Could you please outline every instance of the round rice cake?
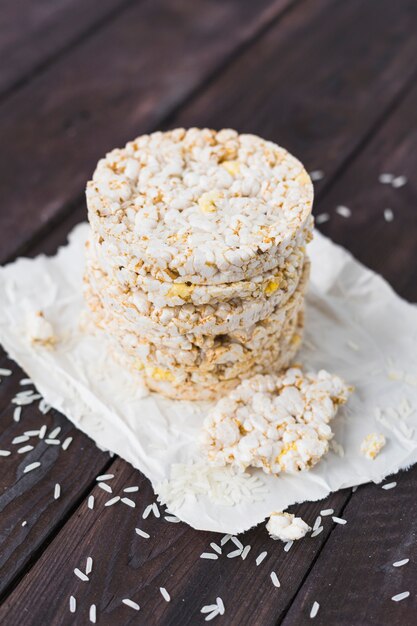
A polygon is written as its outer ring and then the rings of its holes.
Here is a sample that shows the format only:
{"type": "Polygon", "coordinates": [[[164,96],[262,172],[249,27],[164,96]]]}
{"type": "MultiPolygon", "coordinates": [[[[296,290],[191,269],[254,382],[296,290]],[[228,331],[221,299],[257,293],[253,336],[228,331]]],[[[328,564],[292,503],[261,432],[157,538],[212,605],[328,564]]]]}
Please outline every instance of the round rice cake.
{"type": "Polygon", "coordinates": [[[167,336],[185,335],[189,336],[226,334],[236,329],[250,327],[257,322],[270,316],[274,310],[285,305],[297,290],[304,291],[309,275],[309,261],[305,258],[303,263],[291,276],[287,275],[285,280],[269,283],[269,289],[264,291],[263,298],[235,298],[224,302],[200,305],[187,304],[158,307],[148,300],[147,294],[138,289],[134,290],[123,290],[119,284],[111,281],[108,275],[92,262],[88,262],[85,279],[99,296],[104,309],[110,311],[128,323],[130,328],[135,329],[138,334],[142,335],[146,334],[149,339],[163,339],[167,336]]]}
{"type": "Polygon", "coordinates": [[[86,284],[86,300],[100,327],[117,340],[120,346],[141,360],[152,360],[160,366],[171,368],[182,367],[206,369],[213,369],[217,364],[240,362],[252,354],[270,350],[274,343],[291,325],[304,304],[305,283],[300,287],[283,307],[278,307],[266,318],[246,327],[234,329],[228,333],[213,335],[195,335],[191,333],[184,335],[163,335],[150,337],[149,332],[139,333],[136,325],[121,317],[111,310],[104,307],[101,298],[101,292],[92,290],[91,285],[86,284]]]}
{"type": "MultiPolygon", "coordinates": [[[[114,150],[101,159],[87,188],[87,202],[90,222],[97,242],[109,243],[118,254],[130,259],[129,267],[138,272],[166,282],[176,281],[203,284],[234,282],[247,279],[279,266],[287,246],[309,223],[313,200],[313,186],[309,176],[299,161],[280,146],[253,135],[243,134],[227,129],[219,131],[193,128],[187,130],[181,129],[144,135],[129,143],[122,149],[114,150]]],[[[107,254],[108,259],[118,256],[107,254]]]]}
{"type": "Polygon", "coordinates": [[[174,306],[189,304],[196,306],[207,304],[211,306],[237,298],[244,299],[259,299],[263,300],[278,291],[287,292],[299,277],[306,257],[305,245],[295,245],[289,247],[288,254],[282,264],[262,274],[247,279],[229,283],[219,284],[196,285],[191,283],[165,282],[154,278],[148,275],[144,276],[128,270],[120,264],[112,256],[112,262],[104,255],[100,245],[96,245],[91,239],[86,245],[86,255],[88,264],[98,267],[109,276],[109,280],[124,291],[134,292],[139,291],[144,293],[149,301],[157,307],[174,306]]]}
{"type": "Polygon", "coordinates": [[[293,360],[301,344],[304,320],[301,312],[298,317],[298,322],[295,332],[281,344],[277,342],[271,360],[262,360],[262,354],[259,360],[251,361],[248,366],[233,377],[225,377],[230,373],[228,370],[212,372],[202,372],[198,370],[189,372],[182,369],[170,370],[160,368],[152,364],[146,364],[128,354],[115,345],[115,352],[123,365],[129,367],[133,373],[137,373],[146,384],[149,389],[171,399],[197,401],[210,401],[215,400],[233,389],[244,380],[258,374],[277,373],[289,366],[293,360]]]}

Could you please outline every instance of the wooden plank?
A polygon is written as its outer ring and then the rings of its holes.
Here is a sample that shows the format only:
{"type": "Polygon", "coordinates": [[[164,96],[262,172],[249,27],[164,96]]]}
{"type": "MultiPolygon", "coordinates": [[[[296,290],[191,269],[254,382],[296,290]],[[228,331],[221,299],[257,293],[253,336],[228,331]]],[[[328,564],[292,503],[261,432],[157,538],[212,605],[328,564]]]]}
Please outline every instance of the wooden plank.
{"type": "Polygon", "coordinates": [[[6,100],[0,108],[0,133],[4,153],[0,189],[2,200],[9,208],[0,215],[1,250],[0,263],[14,251],[65,207],[82,196],[86,180],[90,176],[96,162],[107,150],[160,123],[163,117],[192,93],[232,55],[254,37],[291,4],[292,0],[230,0],[223,2],[208,0],[183,0],[173,3],[168,0],[145,0],[133,5],[60,59],[28,85],[6,100]]]}
{"type": "Polygon", "coordinates": [[[312,623],[309,614],[315,600],[321,605],[318,614],[314,621],[314,626],[365,624],[375,624],[382,626],[396,624],[413,625],[417,611],[417,595],[415,591],[417,552],[416,529],[417,501],[416,497],[417,467],[391,478],[397,482],[397,487],[386,491],[379,485],[367,485],[360,488],[348,503],[342,517],[348,521],[346,525],[335,528],[286,617],[281,623],[285,626],[299,626],[312,623]],[[411,596],[399,602],[394,602],[391,597],[408,590],[411,596]],[[411,562],[401,567],[394,567],[393,563],[409,558],[411,562]]]}
{"type": "Polygon", "coordinates": [[[34,558],[38,549],[59,526],[77,503],[85,490],[89,488],[97,475],[109,465],[110,459],[108,454],[100,451],[92,441],[72,425],[64,416],[53,410],[44,415],[39,409],[38,402],[23,407],[19,423],[13,420],[15,405],[10,402],[16,392],[33,388],[33,386],[20,386],[19,382],[25,375],[16,365],[6,361],[0,363],[1,367],[11,368],[14,372],[12,376],[5,377],[0,386],[0,450],[11,451],[9,456],[1,456],[0,523],[0,596],[17,578],[30,559],[34,558]],[[74,439],[65,451],[60,445],[46,444],[47,435],[57,427],[62,428],[57,438],[62,444],[69,436],[74,439]],[[16,437],[20,437],[27,431],[39,431],[43,424],[47,427],[46,436],[42,440],[37,436],[31,436],[25,441],[12,442],[16,437]],[[25,467],[39,461],[41,466],[25,474],[25,467]],[[62,485],[59,499],[54,499],[55,483],[62,485]],[[31,445],[34,449],[19,454],[22,448],[31,445]]]}
{"type": "MultiPolygon", "coordinates": [[[[415,593],[416,529],[417,502],[415,495],[417,483],[417,467],[408,472],[389,478],[399,483],[394,490],[385,491],[379,486],[369,485],[359,490],[349,502],[343,515],[349,521],[346,527],[336,529],[301,589],[293,606],[284,621],[285,626],[306,623],[313,601],[321,603],[320,612],[314,623],[329,624],[410,624],[415,621],[417,598],[415,593]],[[412,597],[397,604],[390,599],[394,594],[409,590],[412,597]],[[393,567],[392,562],[410,557],[410,565],[399,570],[393,567]]],[[[417,106],[417,88],[413,88],[380,131],[329,191],[320,203],[320,210],[331,213],[331,219],[323,228],[327,234],[349,248],[366,263],[386,276],[400,293],[413,301],[417,301],[417,285],[415,280],[417,227],[415,212],[417,204],[417,189],[415,179],[417,164],[417,131],[414,123],[417,106]],[[409,176],[409,182],[399,189],[380,184],[378,175],[385,172],[409,176]],[[352,209],[352,216],[347,219],[335,213],[335,207],[342,204],[352,209]],[[383,213],[385,207],[391,207],[394,213],[394,221],[386,223],[383,213]]],[[[405,384],[403,396],[407,397],[407,388],[405,384]]]]}
{"type": "Polygon", "coordinates": [[[415,278],[415,269],[417,265],[417,221],[416,217],[417,189],[415,174],[417,167],[417,134],[415,122],[417,106],[417,89],[413,88],[379,132],[367,146],[360,155],[332,186],[320,202],[315,212],[327,212],[332,218],[322,227],[323,231],[335,241],[348,248],[361,261],[384,276],[394,287],[399,294],[413,301],[417,301],[417,284],[415,278]],[[408,181],[406,185],[398,189],[379,183],[378,176],[383,173],[392,173],[396,175],[405,175],[408,181]],[[347,220],[335,212],[338,205],[347,205],[353,215],[347,220]],[[391,207],[394,217],[393,221],[386,223],[383,211],[391,207]]]}
{"type": "Polygon", "coordinates": [[[3,62],[0,77],[0,97],[29,78],[34,72],[41,69],[54,58],[103,22],[111,17],[126,4],[126,0],[46,0],[37,3],[30,0],[4,0],[2,4],[0,20],[0,57],[3,62]]]}
{"type": "Polygon", "coordinates": [[[239,128],[240,132],[257,133],[286,147],[301,159],[310,170],[323,169],[326,177],[317,186],[319,192],[345,164],[384,118],[395,100],[402,95],[405,86],[413,83],[417,66],[417,38],[411,35],[417,30],[417,4],[412,0],[365,2],[353,0],[349,2],[312,2],[290,13],[274,28],[236,60],[211,85],[179,111],[169,122],[170,127],[187,125],[239,128]]]}
{"type": "MultiPolygon", "coordinates": [[[[306,563],[307,562],[303,562],[303,571],[306,572],[308,567],[309,567],[311,563],[311,559],[306,563]]],[[[255,585],[253,585],[253,580],[252,582],[252,586],[255,587],[255,585]]],[[[254,615],[250,616],[253,620],[253,616],[254,615]]],[[[302,543],[300,546],[300,551],[301,549],[301,547],[302,543]]],[[[246,588],[245,586],[245,590],[246,592],[246,588]]],[[[249,613],[248,616],[249,618],[249,613]]],[[[373,121],[375,121],[374,119],[373,121]]],[[[303,550],[302,552],[304,552],[303,550]]],[[[294,588],[295,590],[295,587],[294,588]]],[[[38,596],[39,598],[39,595],[38,596]]]]}
{"type": "MultiPolygon", "coordinates": [[[[252,530],[240,537],[244,545],[252,545],[246,560],[226,557],[237,548],[231,541],[223,546],[223,552],[217,561],[201,559],[200,555],[205,551],[213,552],[209,542],[220,542],[221,534],[196,531],[181,523],[177,524],[167,522],[162,514],[160,520],[151,515],[143,521],[142,515],[147,505],[156,501],[150,483],[124,461],[117,459],[108,471],[116,477],[109,481],[114,493],[108,495],[96,486],[92,493],[95,497],[95,510],[89,510],[84,501],[31,570],[0,609],[0,619],[4,624],[23,626],[36,623],[61,624],[86,624],[91,603],[97,604],[98,624],[175,624],[190,625],[203,622],[201,607],[214,603],[220,595],[226,607],[225,619],[227,624],[254,624],[255,608],[257,623],[267,626],[275,623],[276,617],[288,604],[304,576],[306,554],[310,562],[317,555],[331,526],[330,517],[324,522],[325,530],[317,537],[307,539],[285,552],[283,543],[271,541],[263,527],[252,530]],[[139,484],[139,492],[128,496],[138,505],[133,509],[119,502],[109,508],[103,504],[115,495],[123,495],[123,487],[139,484]],[[87,556],[93,557],[93,569],[89,582],[81,582],[72,571],[77,567],[84,570],[87,556]],[[76,596],[78,606],[76,616],[69,612],[69,595],[76,596]],[[141,605],[139,613],[121,603],[125,597],[141,605]],[[275,570],[281,584],[280,588],[273,587],[270,572],[275,570]],[[171,602],[167,603],[160,594],[159,587],[165,587],[171,596],[171,602]],[[255,560],[264,549],[269,554],[257,568],[255,560]],[[137,536],[134,528],[139,528],[150,534],[150,540],[137,536]]],[[[321,509],[331,507],[338,511],[346,496],[341,492],[320,503],[302,505],[295,509],[312,524],[321,509]]]]}

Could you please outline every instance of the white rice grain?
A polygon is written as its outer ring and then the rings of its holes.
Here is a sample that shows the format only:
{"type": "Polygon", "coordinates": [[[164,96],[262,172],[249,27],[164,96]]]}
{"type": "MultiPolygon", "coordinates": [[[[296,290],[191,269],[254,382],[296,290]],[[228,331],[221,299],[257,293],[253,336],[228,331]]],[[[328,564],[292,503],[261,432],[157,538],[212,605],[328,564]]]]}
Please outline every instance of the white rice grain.
{"type": "Polygon", "coordinates": [[[35,462],[30,464],[24,468],[23,473],[27,473],[41,466],[41,463],[39,462],[35,462]]]}
{"type": "Polygon", "coordinates": [[[309,173],[309,174],[312,181],[315,182],[323,179],[324,175],[324,174],[323,170],[314,170],[309,173]]]}
{"type": "Polygon", "coordinates": [[[29,440],[29,437],[26,435],[16,436],[12,441],[12,445],[20,444],[29,440]]]}
{"type": "Polygon", "coordinates": [[[122,497],[121,500],[124,504],[132,508],[134,508],[136,507],[136,503],[132,500],[130,498],[122,497]]]}
{"type": "Polygon", "coordinates": [[[103,482],[99,482],[101,483],[98,483],[98,487],[105,491],[109,493],[112,493],[113,491],[111,487],[107,484],[103,482]]]}
{"type": "Polygon", "coordinates": [[[289,541],[285,544],[284,549],[285,552],[289,552],[289,551],[291,548],[294,542],[292,539],[291,541],[289,541]]]}
{"type": "Polygon", "coordinates": [[[162,596],[166,602],[170,602],[171,598],[169,593],[167,592],[166,588],[162,587],[160,587],[160,592],[162,596]]]}
{"type": "Polygon", "coordinates": [[[407,559],[400,560],[393,563],[393,567],[401,567],[409,562],[409,558],[405,558],[407,559]]]}
{"type": "Polygon", "coordinates": [[[12,370],[11,370],[7,368],[0,368],[0,376],[4,376],[4,377],[13,375],[12,374],[12,370]]]}
{"type": "Polygon", "coordinates": [[[219,610],[220,615],[223,615],[225,612],[225,608],[224,603],[221,597],[217,597],[216,600],[217,605],[219,610]]]}
{"type": "Polygon", "coordinates": [[[122,600],[122,603],[131,608],[139,612],[140,608],[139,604],[138,604],[132,600],[127,598],[126,598],[122,600]]]}
{"type": "Polygon", "coordinates": [[[336,516],[332,516],[332,518],[333,522],[341,525],[345,525],[347,522],[347,520],[340,518],[336,516]]]}
{"type": "Polygon", "coordinates": [[[69,609],[71,613],[75,613],[76,611],[76,599],[75,597],[71,595],[69,601],[69,609]]]}
{"type": "Polygon", "coordinates": [[[314,618],[317,616],[320,606],[318,602],[316,601],[314,601],[310,613],[310,618],[314,618]]]}
{"type": "Polygon", "coordinates": [[[211,542],[210,545],[210,546],[213,550],[219,554],[223,553],[221,547],[216,544],[215,542],[211,542]]]}
{"type": "Polygon", "coordinates": [[[11,455],[11,451],[5,450],[0,450],[0,457],[6,457],[10,455],[11,455]]]}
{"type": "Polygon", "coordinates": [[[74,573],[81,581],[85,582],[88,582],[89,580],[88,576],[78,568],[76,568],[74,569],[74,573]]]}
{"type": "Polygon", "coordinates": [[[72,443],[73,439],[72,437],[67,437],[62,444],[62,448],[63,450],[67,450],[71,443],[72,443]]]}
{"type": "Polygon", "coordinates": [[[350,209],[346,206],[342,205],[340,205],[336,207],[336,212],[341,216],[345,218],[349,218],[350,217],[352,213],[350,209]]]}
{"type": "Polygon", "coordinates": [[[397,483],[397,482],[393,481],[395,482],[388,483],[382,486],[382,489],[387,490],[389,490],[396,487],[397,483]]]}
{"type": "Polygon", "coordinates": [[[236,558],[242,555],[242,550],[241,549],[237,549],[227,554],[227,558],[236,558]]]}
{"type": "Polygon", "coordinates": [[[99,482],[110,480],[114,478],[114,474],[105,474],[96,477],[96,481],[99,482]]]}
{"type": "Polygon", "coordinates": [[[59,445],[62,443],[57,439],[53,439],[47,438],[46,440],[45,438],[45,443],[49,445],[59,445]]]}
{"type": "Polygon", "coordinates": [[[89,618],[90,622],[95,624],[96,622],[96,606],[97,605],[93,604],[90,606],[89,613],[89,618]]]}
{"type": "Polygon", "coordinates": [[[178,523],[182,521],[178,518],[178,517],[170,515],[168,515],[164,517],[165,520],[172,523],[178,523]]]}
{"type": "Polygon", "coordinates": [[[61,487],[59,483],[57,483],[55,484],[54,493],[54,499],[56,500],[60,498],[61,492],[61,487]]]}
{"type": "Polygon", "coordinates": [[[384,219],[388,222],[389,222],[393,221],[394,217],[394,214],[391,208],[387,208],[385,209],[384,210],[384,219]]]}
{"type": "Polygon", "coordinates": [[[21,417],[22,408],[21,406],[17,406],[14,410],[13,415],[13,419],[15,422],[19,422],[21,417]]]}
{"type": "Polygon", "coordinates": [[[280,583],[276,573],[274,572],[276,571],[272,571],[270,575],[273,585],[278,588],[280,587],[280,583]]]}
{"type": "Polygon", "coordinates": [[[323,224],[329,221],[330,219],[330,214],[325,212],[326,213],[317,214],[319,215],[315,216],[315,223],[318,225],[323,224]]]}
{"type": "Polygon", "coordinates": [[[379,175],[378,179],[380,183],[385,184],[391,184],[394,178],[394,175],[390,173],[383,173],[379,175]]]}
{"type": "Polygon", "coordinates": [[[251,546],[250,545],[246,545],[241,554],[242,561],[243,560],[245,560],[248,555],[250,550],[251,550],[251,546]]]}
{"type": "Polygon", "coordinates": [[[40,439],[44,439],[46,433],[47,427],[45,423],[40,429],[38,433],[39,440],[40,439]]]}
{"type": "Polygon", "coordinates": [[[106,507],[114,505],[116,503],[120,500],[120,496],[115,496],[115,497],[111,499],[104,504],[106,507]]]}
{"type": "Polygon", "coordinates": [[[263,561],[266,557],[267,555],[267,551],[262,551],[256,559],[256,566],[259,566],[263,561]]]}
{"type": "Polygon", "coordinates": [[[135,528],[135,532],[140,536],[146,539],[149,539],[150,537],[150,535],[146,532],[139,528],[135,528]]]}
{"type": "Polygon", "coordinates": [[[393,188],[399,188],[405,185],[408,181],[407,177],[403,175],[393,178],[392,183],[391,183],[393,188]]]}
{"type": "Polygon", "coordinates": [[[324,529],[324,527],[323,526],[319,526],[318,528],[311,533],[311,537],[313,538],[319,535],[324,529]]]}
{"type": "Polygon", "coordinates": [[[410,592],[409,591],[405,591],[405,592],[400,593],[392,597],[391,599],[396,602],[402,601],[402,600],[407,598],[410,596],[410,592]]]}
{"type": "Polygon", "coordinates": [[[50,439],[54,439],[59,435],[61,431],[61,427],[59,426],[58,426],[49,433],[48,438],[50,439]]]}
{"type": "Polygon", "coordinates": [[[88,508],[92,510],[94,509],[94,505],[95,499],[93,495],[90,495],[88,498],[87,504],[88,508]]]}
{"type": "Polygon", "coordinates": [[[216,560],[218,559],[218,555],[214,553],[209,553],[205,552],[200,555],[200,558],[205,559],[212,560],[216,560]]]}
{"type": "Polygon", "coordinates": [[[137,486],[131,486],[133,487],[128,487],[123,489],[123,492],[128,493],[133,493],[138,491],[139,489],[139,487],[137,486]]]}
{"type": "Polygon", "coordinates": [[[85,570],[86,575],[88,575],[92,572],[93,564],[93,560],[91,556],[87,558],[86,563],[86,572],[85,570]]]}
{"type": "Polygon", "coordinates": [[[334,513],[334,509],[326,509],[321,511],[320,510],[320,515],[324,517],[324,516],[328,516],[333,514],[334,513]]]}

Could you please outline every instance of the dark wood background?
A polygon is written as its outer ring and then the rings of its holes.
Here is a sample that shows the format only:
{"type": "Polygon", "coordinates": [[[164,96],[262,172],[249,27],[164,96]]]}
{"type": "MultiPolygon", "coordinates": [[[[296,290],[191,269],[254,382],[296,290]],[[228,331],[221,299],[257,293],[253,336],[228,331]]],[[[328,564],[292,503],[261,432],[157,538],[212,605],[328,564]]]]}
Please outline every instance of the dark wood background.
{"type": "MultiPolygon", "coordinates": [[[[301,158],[309,170],[324,170],[324,178],[316,184],[316,214],[328,212],[331,219],[319,228],[389,280],[399,294],[414,302],[417,298],[417,82],[417,4],[416,0],[87,0],[3,0],[0,9],[0,262],[7,263],[22,254],[54,253],[74,224],[86,218],[83,189],[100,155],[143,132],[182,125],[229,126],[277,141],[301,158]],[[382,171],[408,176],[408,183],[398,190],[377,181],[382,171]],[[338,204],[349,206],[353,215],[347,219],[334,212],[338,204]],[[394,221],[384,221],[384,208],[393,209],[394,221]]],[[[14,422],[12,399],[24,374],[1,352],[0,365],[14,370],[0,385],[0,449],[14,449],[9,457],[0,457],[0,623],[14,626],[87,624],[90,604],[97,604],[97,624],[192,625],[205,623],[200,608],[222,597],[227,611],[213,623],[298,626],[309,623],[313,601],[321,603],[314,625],[411,625],[417,622],[417,467],[395,477],[398,486],[388,491],[375,484],[336,493],[324,501],[293,508],[311,525],[320,509],[332,507],[348,524],[339,527],[326,517],[322,534],[296,543],[287,554],[281,543],[271,542],[263,526],[246,533],[241,540],[253,546],[246,560],[222,558],[211,562],[198,558],[218,536],[152,517],[142,521],[142,510],[155,499],[148,481],[126,463],[103,452],[55,410],[42,416],[36,404],[24,408],[20,423],[14,422]],[[44,424],[63,428],[59,438],[74,437],[68,451],[40,442],[27,455],[17,454],[12,438],[44,424]],[[122,505],[104,508],[108,495],[95,485],[97,474],[114,473],[113,492],[131,484],[140,484],[135,510],[122,505]],[[88,584],[73,576],[74,567],[84,568],[87,555],[95,562],[88,584]],[[23,475],[24,465],[42,459],[41,469],[23,475]],[[122,604],[122,598],[131,598],[141,605],[139,613],[122,604]],[[396,604],[390,597],[407,590],[411,597],[396,604]],[[152,535],[148,541],[137,536],[134,530],[138,525],[152,535]],[[69,595],[77,597],[77,613],[69,613],[69,595]],[[282,584],[278,589],[271,584],[270,572],[275,570],[282,584]],[[165,602],[158,589],[163,585],[171,595],[171,603],[165,602]],[[264,549],[269,553],[258,568],[254,559],[264,549]],[[54,484],[61,483],[62,495],[57,501],[53,498],[54,484]],[[394,569],[392,562],[409,557],[408,565],[394,569]],[[90,494],[96,496],[94,511],[86,506],[90,494]]]]}

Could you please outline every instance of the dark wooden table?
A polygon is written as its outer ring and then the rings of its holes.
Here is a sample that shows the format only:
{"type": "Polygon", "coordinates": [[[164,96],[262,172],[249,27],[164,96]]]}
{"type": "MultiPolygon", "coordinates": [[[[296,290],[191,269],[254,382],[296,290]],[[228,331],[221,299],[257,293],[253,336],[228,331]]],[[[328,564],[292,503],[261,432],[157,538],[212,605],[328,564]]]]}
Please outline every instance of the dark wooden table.
{"type": "MultiPolygon", "coordinates": [[[[411,0],[37,0],[3,0],[0,10],[0,192],[0,262],[7,263],[22,254],[54,253],[74,224],[86,218],[83,190],[98,158],[106,151],[152,129],[191,125],[235,128],[260,134],[285,146],[303,160],[309,170],[322,170],[325,176],[317,182],[315,214],[328,213],[331,218],[319,228],[389,280],[399,294],[412,301],[417,299],[417,1],[411,0]],[[399,189],[377,181],[382,171],[407,176],[408,183],[399,189]],[[351,208],[350,219],[334,211],[339,204],[351,208]],[[394,221],[384,220],[385,208],[392,208],[394,221]]],[[[270,540],[263,526],[248,532],[241,541],[253,547],[247,559],[202,560],[200,556],[218,536],[141,514],[154,497],[149,482],[126,463],[99,450],[59,412],[40,413],[37,403],[24,408],[19,422],[14,421],[12,401],[24,373],[1,352],[0,368],[11,367],[14,375],[3,378],[0,388],[0,449],[15,449],[9,457],[1,457],[0,534],[0,623],[7,625],[89,624],[90,605],[96,604],[98,624],[169,624],[183,626],[205,623],[200,609],[222,597],[227,611],[213,623],[297,626],[311,622],[310,613],[314,600],[321,604],[314,625],[411,625],[417,622],[417,467],[395,477],[398,486],[388,491],[375,484],[338,492],[322,502],[293,507],[310,524],[322,509],[331,508],[348,522],[343,527],[326,518],[322,534],[294,544],[289,552],[270,540]],[[28,454],[18,454],[12,440],[27,430],[39,429],[42,424],[63,429],[58,438],[74,437],[68,450],[39,441],[28,454]],[[130,484],[139,484],[135,508],[102,506],[109,495],[96,486],[97,475],[111,472],[114,493],[130,484]],[[94,558],[89,583],[77,579],[72,570],[84,569],[87,556],[94,558]],[[23,466],[42,458],[40,470],[23,475],[23,466]],[[410,598],[393,603],[392,595],[410,590],[410,598]],[[127,597],[141,606],[139,612],[121,603],[127,597]],[[77,598],[77,613],[69,613],[69,596],[77,598]],[[255,557],[265,549],[269,555],[258,568],[255,557]],[[150,539],[139,538],[134,529],[139,526],[150,534],[150,539]],[[276,571],[282,587],[273,587],[270,572],[276,571]],[[395,569],[393,562],[409,557],[409,564],[395,569]],[[158,588],[165,587],[172,597],[168,604],[158,588]],[[54,484],[61,484],[61,498],[54,499],[54,484]],[[93,511],[86,505],[90,495],[96,497],[93,511]]]]}

